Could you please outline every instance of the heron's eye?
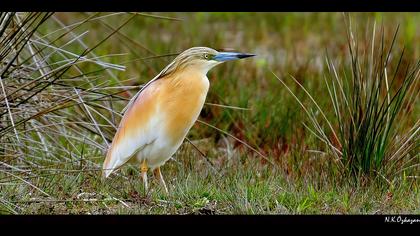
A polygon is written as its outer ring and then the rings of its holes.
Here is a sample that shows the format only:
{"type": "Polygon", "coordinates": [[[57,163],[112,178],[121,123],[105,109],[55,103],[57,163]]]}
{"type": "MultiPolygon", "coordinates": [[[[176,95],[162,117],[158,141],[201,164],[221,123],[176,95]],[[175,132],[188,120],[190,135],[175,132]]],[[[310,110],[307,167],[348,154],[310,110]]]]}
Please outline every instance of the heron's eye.
{"type": "Polygon", "coordinates": [[[204,53],[204,58],[208,60],[210,57],[208,56],[210,55],[206,53],[205,55],[204,53]]]}

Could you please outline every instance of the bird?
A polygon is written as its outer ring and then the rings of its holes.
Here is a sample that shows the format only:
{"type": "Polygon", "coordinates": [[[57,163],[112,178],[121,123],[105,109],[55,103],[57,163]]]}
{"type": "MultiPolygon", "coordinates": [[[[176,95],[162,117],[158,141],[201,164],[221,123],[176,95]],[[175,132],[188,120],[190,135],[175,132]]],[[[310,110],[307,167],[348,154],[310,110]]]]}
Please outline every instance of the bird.
{"type": "Polygon", "coordinates": [[[168,190],[160,169],[175,153],[181,145],[187,134],[197,119],[204,105],[210,84],[207,74],[210,69],[224,62],[255,56],[255,54],[217,50],[207,47],[192,47],[182,52],[158,74],[141,88],[130,100],[128,104],[123,110],[123,115],[111,144],[107,151],[102,170],[104,178],[108,178],[111,173],[127,163],[131,163],[139,165],[144,186],[144,191],[148,191],[147,171],[151,170],[168,195],[168,190]]]}

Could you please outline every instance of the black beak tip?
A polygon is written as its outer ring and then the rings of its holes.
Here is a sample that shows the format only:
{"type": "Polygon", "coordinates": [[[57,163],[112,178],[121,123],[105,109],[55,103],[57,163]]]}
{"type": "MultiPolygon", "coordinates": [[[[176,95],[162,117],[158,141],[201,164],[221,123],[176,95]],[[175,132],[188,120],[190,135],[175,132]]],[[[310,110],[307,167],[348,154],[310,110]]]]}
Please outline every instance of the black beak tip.
{"type": "Polygon", "coordinates": [[[256,56],[256,54],[242,53],[237,56],[239,59],[243,59],[244,58],[256,56]]]}

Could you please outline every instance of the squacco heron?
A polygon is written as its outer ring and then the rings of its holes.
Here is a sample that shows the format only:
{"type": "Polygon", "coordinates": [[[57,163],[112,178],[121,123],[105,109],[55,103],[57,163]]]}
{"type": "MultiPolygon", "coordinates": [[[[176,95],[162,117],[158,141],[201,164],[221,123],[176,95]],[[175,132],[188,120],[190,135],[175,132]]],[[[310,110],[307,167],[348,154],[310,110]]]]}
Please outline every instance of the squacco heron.
{"type": "Polygon", "coordinates": [[[126,108],[123,116],[103,164],[103,174],[106,178],[115,170],[130,161],[140,166],[145,191],[148,190],[147,172],[150,168],[164,189],[167,194],[169,192],[161,173],[160,168],[179,148],[191,127],[197,119],[204,104],[209,87],[209,81],[206,75],[211,68],[223,62],[255,56],[251,54],[232,52],[219,52],[213,49],[205,47],[193,47],[181,53],[154,78],[145,85],[130,101],[126,108]]]}

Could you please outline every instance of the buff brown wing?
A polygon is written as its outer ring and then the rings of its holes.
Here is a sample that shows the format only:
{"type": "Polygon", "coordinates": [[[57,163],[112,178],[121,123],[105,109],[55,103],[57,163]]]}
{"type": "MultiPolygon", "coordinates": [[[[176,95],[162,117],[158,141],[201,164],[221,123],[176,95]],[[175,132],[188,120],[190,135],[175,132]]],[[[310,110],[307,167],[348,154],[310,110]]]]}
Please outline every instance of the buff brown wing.
{"type": "Polygon", "coordinates": [[[106,158],[103,165],[103,173],[104,177],[108,177],[112,172],[124,164],[134,156],[139,151],[156,139],[156,134],[155,129],[159,121],[157,111],[158,108],[159,86],[160,81],[158,80],[146,87],[135,99],[127,109],[120,123],[111,145],[108,150],[106,158]]]}

